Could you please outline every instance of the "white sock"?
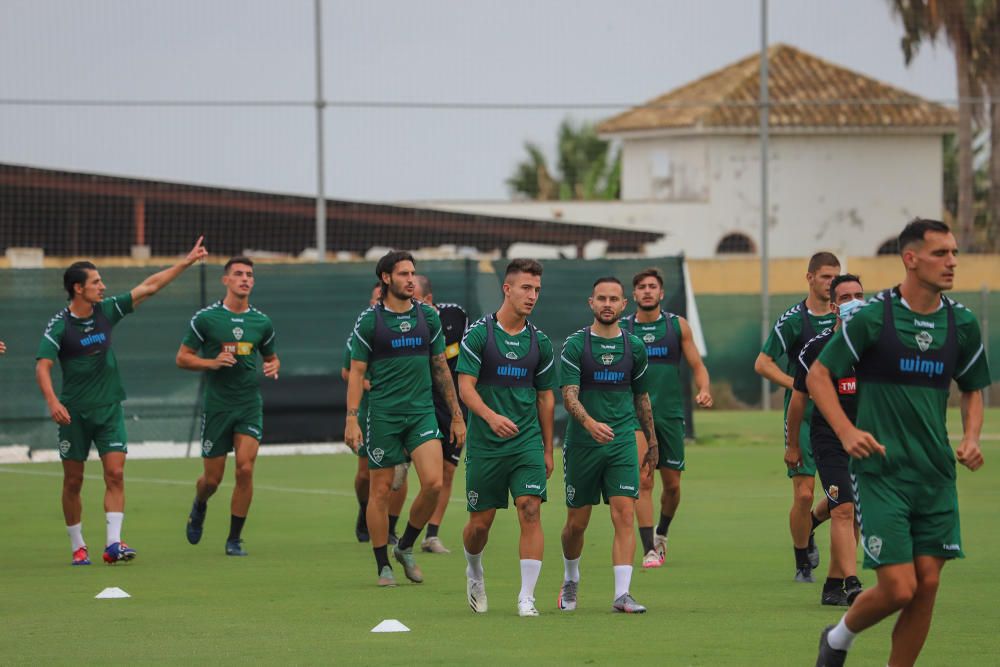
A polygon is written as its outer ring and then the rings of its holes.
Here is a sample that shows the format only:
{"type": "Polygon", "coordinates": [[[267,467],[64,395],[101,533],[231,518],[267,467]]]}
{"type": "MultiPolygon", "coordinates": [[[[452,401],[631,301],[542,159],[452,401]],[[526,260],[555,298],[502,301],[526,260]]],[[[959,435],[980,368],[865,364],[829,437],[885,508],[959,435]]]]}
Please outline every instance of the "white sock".
{"type": "Polygon", "coordinates": [[[837,650],[847,651],[850,649],[857,634],[849,630],[845,623],[846,614],[840,621],[827,635],[827,640],[831,647],[837,650]]]}
{"type": "Polygon", "coordinates": [[[580,578],[580,573],[579,569],[580,559],[579,557],[572,560],[564,557],[564,580],[567,581],[579,582],[580,578]]]}
{"type": "Polygon", "coordinates": [[[522,583],[519,595],[519,600],[527,598],[534,598],[534,592],[537,581],[539,577],[542,563],[540,560],[530,559],[520,559],[521,579],[522,583]]]}
{"type": "Polygon", "coordinates": [[[71,540],[72,549],[74,552],[80,548],[86,546],[82,536],[82,522],[70,526],[66,526],[67,532],[71,540]]]}
{"type": "Polygon", "coordinates": [[[631,565],[613,565],[615,588],[615,600],[629,592],[630,582],[633,569],[631,565]]]}
{"type": "Polygon", "coordinates": [[[478,554],[471,554],[463,549],[467,562],[467,567],[466,571],[467,577],[479,581],[483,581],[484,577],[484,574],[482,566],[482,551],[478,554]]]}
{"type": "Polygon", "coordinates": [[[107,530],[106,547],[117,542],[121,542],[121,530],[124,514],[123,512],[106,512],[107,530]]]}

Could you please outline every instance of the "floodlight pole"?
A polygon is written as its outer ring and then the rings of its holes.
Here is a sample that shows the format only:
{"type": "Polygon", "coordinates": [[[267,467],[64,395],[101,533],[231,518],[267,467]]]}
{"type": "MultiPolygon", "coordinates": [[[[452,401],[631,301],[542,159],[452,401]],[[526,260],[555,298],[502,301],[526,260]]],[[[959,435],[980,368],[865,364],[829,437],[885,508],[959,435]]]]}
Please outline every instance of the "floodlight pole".
{"type": "MultiPolygon", "coordinates": [[[[769,116],[767,10],[767,0],[761,0],[760,42],[760,97],[759,106],[761,161],[761,231],[760,236],[761,254],[761,347],[767,339],[770,326],[769,305],[769,274],[768,213],[769,205],[768,188],[769,116]]],[[[761,382],[761,410],[769,409],[769,381],[762,375],[761,382]]]]}
{"type": "Polygon", "coordinates": [[[317,262],[324,262],[326,258],[326,221],[327,223],[325,192],[324,110],[326,105],[323,96],[322,35],[321,0],[314,0],[315,59],[316,89],[315,107],[316,111],[316,161],[317,181],[316,204],[316,236],[317,262]]]}

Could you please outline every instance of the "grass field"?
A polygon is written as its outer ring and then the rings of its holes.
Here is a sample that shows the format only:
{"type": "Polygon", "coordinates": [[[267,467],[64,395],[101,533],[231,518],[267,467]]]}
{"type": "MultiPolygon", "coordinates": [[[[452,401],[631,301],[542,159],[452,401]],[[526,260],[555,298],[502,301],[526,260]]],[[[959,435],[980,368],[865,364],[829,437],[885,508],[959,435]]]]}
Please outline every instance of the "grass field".
{"type": "MultiPolygon", "coordinates": [[[[61,473],[58,464],[0,466],[0,516],[5,533],[0,556],[0,664],[158,663],[287,664],[562,664],[749,665],[812,665],[820,628],[839,619],[840,611],[819,606],[820,584],[796,584],[787,527],[790,488],[780,460],[780,413],[700,413],[698,444],[689,446],[681,509],[673,524],[667,564],[659,570],[634,572],[632,591],[650,612],[638,617],[611,614],[610,523],[606,509],[596,510],[583,555],[580,607],[570,614],[554,609],[562,572],[558,539],[565,515],[559,462],[543,512],[547,553],[537,591],[540,618],[520,619],[515,609],[517,589],[516,517],[510,512],[500,514],[484,559],[491,612],[477,617],[467,608],[460,532],[465,520],[463,503],[453,502],[440,534],[453,553],[420,557],[427,583],[378,590],[370,548],[354,541],[353,459],[349,456],[277,457],[259,460],[254,504],[244,534],[250,558],[232,559],[223,555],[231,477],[211,504],[202,545],[190,547],[182,533],[200,464],[197,460],[133,461],[126,468],[128,503],[124,535],[140,556],[129,565],[72,567],[59,504],[61,473]],[[402,634],[370,634],[370,629],[386,618],[397,618],[413,630],[402,634]],[[133,595],[126,600],[94,600],[95,594],[114,585],[133,595]]],[[[988,465],[975,474],[959,468],[964,545],[969,557],[946,567],[934,622],[920,665],[1000,665],[1000,586],[994,570],[1000,551],[996,506],[1000,496],[1000,409],[987,415],[983,446],[988,465]]],[[[98,561],[104,533],[99,468],[91,463],[84,491],[84,532],[98,561]]],[[[885,665],[892,623],[884,623],[857,639],[849,664],[885,665]]],[[[824,561],[818,574],[825,577],[827,530],[818,531],[824,561]]],[[[863,582],[873,584],[873,572],[863,572],[863,582]]]]}

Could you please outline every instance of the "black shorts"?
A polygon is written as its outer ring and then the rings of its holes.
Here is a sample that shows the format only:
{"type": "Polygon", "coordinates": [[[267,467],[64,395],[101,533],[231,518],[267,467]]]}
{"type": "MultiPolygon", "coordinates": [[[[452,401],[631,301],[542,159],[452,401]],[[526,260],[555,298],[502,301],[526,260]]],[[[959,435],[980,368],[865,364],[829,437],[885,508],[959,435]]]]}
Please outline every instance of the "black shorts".
{"type": "MultiPolygon", "coordinates": [[[[457,467],[461,459],[461,452],[451,441],[451,416],[446,407],[435,404],[435,410],[438,426],[442,436],[442,448],[444,461],[457,467]]],[[[465,412],[463,405],[463,413],[465,412]]]]}
{"type": "Polygon", "coordinates": [[[854,494],[849,469],[849,462],[850,458],[839,441],[835,436],[824,434],[812,433],[811,440],[813,455],[819,477],[831,509],[840,504],[854,502],[854,494]]]}

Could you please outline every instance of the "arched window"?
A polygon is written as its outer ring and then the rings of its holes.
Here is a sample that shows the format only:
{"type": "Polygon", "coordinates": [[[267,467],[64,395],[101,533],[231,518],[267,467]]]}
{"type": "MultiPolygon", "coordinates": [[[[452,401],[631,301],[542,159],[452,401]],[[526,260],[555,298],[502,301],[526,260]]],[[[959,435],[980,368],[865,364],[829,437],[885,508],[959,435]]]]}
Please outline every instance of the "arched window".
{"type": "Polygon", "coordinates": [[[881,244],[878,248],[876,254],[880,256],[883,255],[893,255],[898,254],[898,237],[892,237],[881,244]]]}
{"type": "Polygon", "coordinates": [[[746,235],[742,233],[730,233],[723,237],[719,242],[716,249],[716,254],[755,254],[754,242],[746,235]]]}

